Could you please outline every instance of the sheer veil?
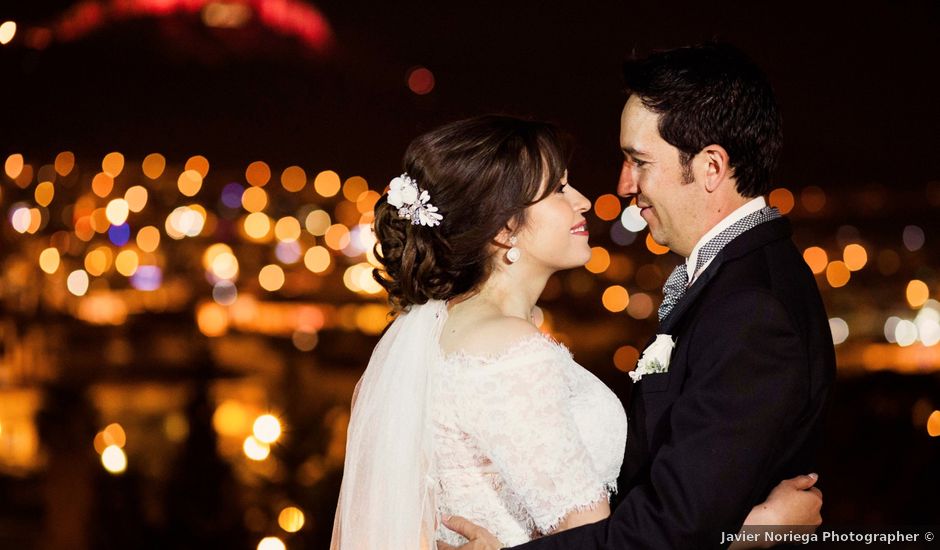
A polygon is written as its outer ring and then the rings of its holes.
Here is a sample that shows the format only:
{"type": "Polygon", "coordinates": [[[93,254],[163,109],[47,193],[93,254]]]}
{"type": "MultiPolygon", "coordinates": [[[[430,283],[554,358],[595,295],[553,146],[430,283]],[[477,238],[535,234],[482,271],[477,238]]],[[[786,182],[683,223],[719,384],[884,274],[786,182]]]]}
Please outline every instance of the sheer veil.
{"type": "Polygon", "coordinates": [[[343,479],[334,522],[331,550],[408,550],[433,549],[437,524],[434,479],[433,436],[430,413],[435,385],[434,368],[440,359],[439,336],[446,317],[446,303],[437,300],[415,306],[395,319],[375,348],[366,370],[356,387],[349,426],[343,479]]]}

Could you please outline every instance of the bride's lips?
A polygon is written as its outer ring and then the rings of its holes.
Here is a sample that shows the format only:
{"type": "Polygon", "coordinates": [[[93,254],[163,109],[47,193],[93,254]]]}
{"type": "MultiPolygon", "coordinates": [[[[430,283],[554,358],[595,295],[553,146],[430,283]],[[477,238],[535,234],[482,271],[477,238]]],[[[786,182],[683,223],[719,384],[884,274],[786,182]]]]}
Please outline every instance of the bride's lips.
{"type": "Polygon", "coordinates": [[[583,221],[578,224],[574,226],[569,230],[572,235],[584,236],[588,236],[589,234],[586,226],[586,222],[583,221]]]}

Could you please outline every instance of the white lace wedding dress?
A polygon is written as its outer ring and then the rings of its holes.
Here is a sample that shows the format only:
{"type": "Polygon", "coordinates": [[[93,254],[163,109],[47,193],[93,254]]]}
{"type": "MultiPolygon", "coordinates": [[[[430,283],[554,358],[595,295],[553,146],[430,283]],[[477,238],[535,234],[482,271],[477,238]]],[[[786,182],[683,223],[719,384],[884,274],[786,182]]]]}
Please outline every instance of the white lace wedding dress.
{"type": "MultiPolygon", "coordinates": [[[[626,414],[619,400],[601,381],[575,362],[567,348],[543,334],[529,336],[501,352],[485,356],[458,353],[446,354],[437,377],[436,399],[431,412],[435,428],[436,500],[439,514],[460,515],[489,530],[505,545],[520,544],[552,531],[569,512],[589,506],[615,491],[627,434],[626,414]]],[[[438,539],[457,546],[466,540],[440,524],[436,534],[438,539]]]]}

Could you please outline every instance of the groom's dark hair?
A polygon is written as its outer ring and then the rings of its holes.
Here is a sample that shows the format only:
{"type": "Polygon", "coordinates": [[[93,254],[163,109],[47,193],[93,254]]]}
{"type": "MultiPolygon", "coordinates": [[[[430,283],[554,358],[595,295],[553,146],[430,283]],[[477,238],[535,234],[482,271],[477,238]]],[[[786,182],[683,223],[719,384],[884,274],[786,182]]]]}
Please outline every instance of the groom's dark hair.
{"type": "Polygon", "coordinates": [[[740,50],[728,44],[714,42],[653,53],[646,58],[627,61],[623,66],[627,94],[638,96],[648,109],[660,115],[659,132],[663,139],[679,149],[681,161],[691,181],[691,159],[708,145],[718,144],[727,151],[739,193],[746,197],[761,196],[769,191],[771,174],[776,165],[782,145],[781,121],[772,88],[762,71],[740,50]]]}

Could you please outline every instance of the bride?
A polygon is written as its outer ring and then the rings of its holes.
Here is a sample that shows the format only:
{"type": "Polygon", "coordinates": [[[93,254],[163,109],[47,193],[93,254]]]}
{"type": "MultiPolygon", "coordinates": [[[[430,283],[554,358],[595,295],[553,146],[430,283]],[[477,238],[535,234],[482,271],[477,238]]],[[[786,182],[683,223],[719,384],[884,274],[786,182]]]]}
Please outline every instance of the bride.
{"type": "MultiPolygon", "coordinates": [[[[628,434],[626,415],[618,398],[599,380],[575,362],[567,348],[539,330],[531,314],[548,278],[555,272],[584,265],[591,256],[585,217],[592,204],[568,182],[566,141],[550,124],[492,115],[447,124],[412,141],[404,157],[405,173],[392,180],[387,196],[376,207],[375,229],[383,268],[375,274],[387,292],[396,317],[379,342],[354,393],[343,482],[337,507],[331,549],[433,549],[438,541],[456,546],[467,541],[443,524],[449,515],[466,518],[490,532],[504,545],[521,544],[539,536],[604,519],[610,514],[609,497],[615,490],[628,434]]],[[[775,513],[773,523],[796,524],[818,523],[818,502],[803,495],[812,482],[787,480],[748,516],[746,524],[768,524],[766,513],[775,513]]]]}

